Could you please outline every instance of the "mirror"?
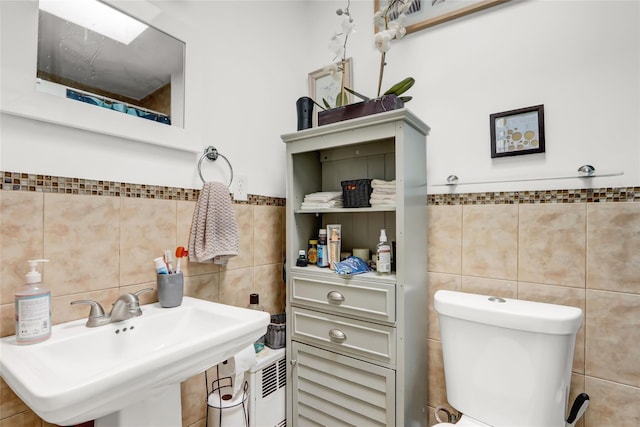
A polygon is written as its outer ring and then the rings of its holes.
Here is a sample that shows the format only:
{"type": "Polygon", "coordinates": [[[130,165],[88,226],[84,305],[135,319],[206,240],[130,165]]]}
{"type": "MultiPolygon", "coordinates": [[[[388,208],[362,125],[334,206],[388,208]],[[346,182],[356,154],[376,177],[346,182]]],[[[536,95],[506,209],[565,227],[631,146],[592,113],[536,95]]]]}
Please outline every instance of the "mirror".
{"type": "Polygon", "coordinates": [[[206,57],[203,53],[208,51],[205,37],[171,8],[169,2],[141,0],[132,1],[100,0],[105,4],[113,7],[181,43],[183,53],[181,65],[183,72],[182,79],[174,71],[171,77],[171,125],[144,119],[112,109],[102,108],[41,90],[41,83],[37,85],[39,4],[38,0],[0,1],[0,62],[2,66],[0,93],[0,111],[4,114],[9,114],[116,137],[194,153],[202,153],[206,111],[203,107],[203,89],[207,81],[204,74],[206,57]],[[177,87],[182,87],[182,95],[176,96],[177,87]],[[178,112],[182,112],[181,122],[178,112]]]}
{"type": "Polygon", "coordinates": [[[182,126],[184,90],[183,84],[185,44],[178,40],[104,3],[94,0],[40,0],[39,8],[37,67],[37,86],[38,90],[164,124],[182,126]]]}

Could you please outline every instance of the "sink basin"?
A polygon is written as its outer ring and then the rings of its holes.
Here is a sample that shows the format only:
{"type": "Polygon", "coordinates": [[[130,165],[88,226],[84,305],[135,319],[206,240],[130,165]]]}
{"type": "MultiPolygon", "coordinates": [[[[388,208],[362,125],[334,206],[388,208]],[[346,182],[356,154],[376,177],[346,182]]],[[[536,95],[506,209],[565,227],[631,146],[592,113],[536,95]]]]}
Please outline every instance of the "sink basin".
{"type": "Polygon", "coordinates": [[[34,345],[18,346],[13,336],[0,339],[0,374],[17,395],[37,414],[47,422],[62,425],[73,425],[107,416],[146,400],[152,399],[168,387],[178,388],[178,417],[179,413],[179,383],[236,354],[264,334],[270,319],[268,313],[215,303],[184,296],[182,305],[174,308],[162,308],[158,303],[142,306],[143,316],[95,328],[87,328],[83,319],[53,326],[50,340],[34,345]]]}

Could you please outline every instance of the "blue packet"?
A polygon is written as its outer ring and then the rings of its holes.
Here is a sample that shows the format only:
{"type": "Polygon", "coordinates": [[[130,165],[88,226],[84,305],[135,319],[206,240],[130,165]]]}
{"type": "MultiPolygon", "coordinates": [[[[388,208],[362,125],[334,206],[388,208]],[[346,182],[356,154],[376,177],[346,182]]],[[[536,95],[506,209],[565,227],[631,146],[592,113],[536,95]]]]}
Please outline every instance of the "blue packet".
{"type": "Polygon", "coordinates": [[[344,261],[338,262],[334,262],[334,268],[337,273],[343,275],[352,275],[359,274],[371,271],[365,261],[358,257],[354,256],[348,256],[344,261]]]}

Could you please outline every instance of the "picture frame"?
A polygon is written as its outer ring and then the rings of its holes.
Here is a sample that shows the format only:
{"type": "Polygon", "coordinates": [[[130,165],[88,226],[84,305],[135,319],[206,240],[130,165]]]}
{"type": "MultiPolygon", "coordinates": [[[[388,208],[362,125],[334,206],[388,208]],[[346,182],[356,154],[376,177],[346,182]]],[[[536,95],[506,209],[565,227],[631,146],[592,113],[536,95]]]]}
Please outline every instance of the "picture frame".
{"type": "MultiPolygon", "coordinates": [[[[505,3],[511,0],[414,0],[414,4],[407,15],[407,21],[406,28],[407,34],[413,33],[442,23],[505,3]]],[[[381,5],[381,0],[374,0],[374,13],[380,9],[381,5]]],[[[375,28],[375,32],[379,32],[380,28],[375,28]]]]}
{"type": "MultiPolygon", "coordinates": [[[[324,106],[322,99],[326,99],[330,105],[335,106],[336,99],[341,90],[342,73],[345,72],[345,86],[353,89],[353,72],[352,57],[346,59],[344,69],[336,79],[325,66],[308,74],[309,95],[314,101],[323,106],[324,106]]],[[[316,105],[313,115],[313,126],[317,126],[317,118],[318,108],[316,105]]],[[[353,95],[347,92],[347,98],[349,103],[353,103],[353,95]]]]}
{"type": "Polygon", "coordinates": [[[540,153],[545,153],[544,112],[544,105],[537,105],[529,107],[491,114],[490,119],[491,151],[491,157],[494,158],[529,154],[540,153]]]}

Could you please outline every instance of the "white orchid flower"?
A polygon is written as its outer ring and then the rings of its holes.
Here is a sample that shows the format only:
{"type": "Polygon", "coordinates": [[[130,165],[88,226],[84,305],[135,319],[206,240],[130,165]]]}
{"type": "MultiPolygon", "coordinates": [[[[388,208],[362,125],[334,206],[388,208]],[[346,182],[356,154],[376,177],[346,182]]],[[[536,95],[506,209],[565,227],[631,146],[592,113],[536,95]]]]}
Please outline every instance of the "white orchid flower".
{"type": "Polygon", "coordinates": [[[377,27],[383,27],[385,24],[385,17],[382,10],[378,10],[374,15],[374,25],[377,27]]]}
{"type": "Polygon", "coordinates": [[[342,22],[343,35],[347,36],[355,32],[355,23],[353,19],[349,16],[345,16],[342,22]]]}
{"type": "Polygon", "coordinates": [[[391,46],[390,42],[392,38],[390,31],[387,30],[376,33],[374,37],[374,42],[376,47],[380,52],[384,53],[389,50],[391,46]]]}

